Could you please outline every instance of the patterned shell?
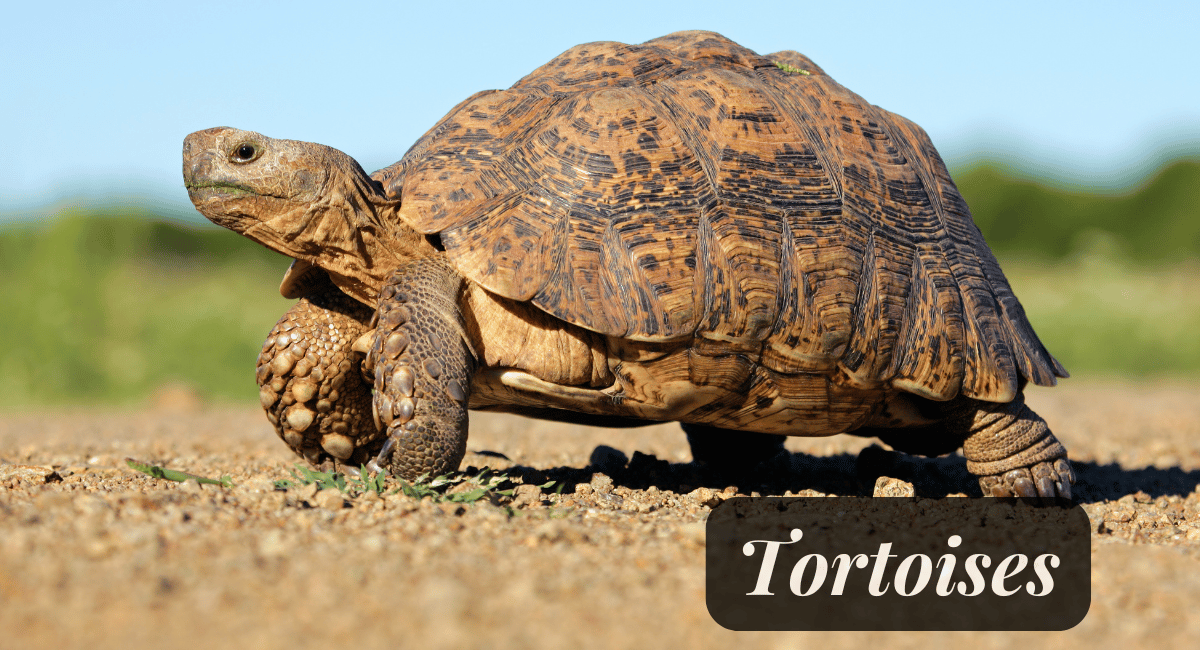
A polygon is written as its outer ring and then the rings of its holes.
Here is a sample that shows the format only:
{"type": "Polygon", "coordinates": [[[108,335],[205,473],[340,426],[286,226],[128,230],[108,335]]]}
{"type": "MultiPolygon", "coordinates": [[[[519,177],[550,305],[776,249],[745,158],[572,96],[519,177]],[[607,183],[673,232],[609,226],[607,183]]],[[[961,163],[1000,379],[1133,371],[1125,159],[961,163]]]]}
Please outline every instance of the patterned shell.
{"type": "Polygon", "coordinates": [[[704,356],[741,355],[780,373],[841,374],[842,383],[868,389],[892,387],[941,401],[959,395],[1000,402],[1013,400],[1024,379],[1047,386],[1066,373],[1038,339],[926,133],[913,123],[870,104],[837,83],[806,57],[789,50],[762,57],[712,32],[680,32],[636,46],[604,41],[572,48],[506,90],[480,92],[458,105],[397,163],[374,174],[390,196],[402,198],[401,218],[422,233],[437,235],[462,274],[498,295],[530,303],[562,320],[606,335],[642,341],[694,340],[693,351],[704,356]]]}

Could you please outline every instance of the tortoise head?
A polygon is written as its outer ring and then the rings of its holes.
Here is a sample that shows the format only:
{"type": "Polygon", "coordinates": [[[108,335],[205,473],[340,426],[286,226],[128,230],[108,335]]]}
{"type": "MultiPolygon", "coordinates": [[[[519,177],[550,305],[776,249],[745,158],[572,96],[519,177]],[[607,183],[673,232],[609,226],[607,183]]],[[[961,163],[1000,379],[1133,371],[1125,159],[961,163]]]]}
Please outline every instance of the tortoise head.
{"type": "Polygon", "coordinates": [[[187,135],[183,149],[183,176],[191,201],[206,218],[296,260],[325,269],[339,287],[359,300],[372,304],[380,286],[401,258],[413,255],[403,243],[420,237],[394,216],[400,201],[389,199],[353,158],[333,148],[314,143],[275,139],[253,132],[219,126],[187,135]]]}

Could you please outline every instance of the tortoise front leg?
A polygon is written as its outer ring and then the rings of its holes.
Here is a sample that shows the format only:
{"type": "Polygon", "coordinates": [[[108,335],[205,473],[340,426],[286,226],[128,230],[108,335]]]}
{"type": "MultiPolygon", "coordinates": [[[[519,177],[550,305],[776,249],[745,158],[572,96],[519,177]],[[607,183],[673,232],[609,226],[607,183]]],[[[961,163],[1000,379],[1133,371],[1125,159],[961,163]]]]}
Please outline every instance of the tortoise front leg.
{"type": "Polygon", "coordinates": [[[466,332],[457,302],[463,279],[441,259],[431,258],[410,263],[394,272],[380,293],[377,330],[366,363],[366,370],[375,374],[374,414],[381,428],[386,426],[387,436],[379,453],[367,466],[371,471],[389,470],[393,475],[412,481],[423,475],[432,477],[456,470],[465,454],[468,422],[467,405],[475,359],[466,341],[466,332]]]}

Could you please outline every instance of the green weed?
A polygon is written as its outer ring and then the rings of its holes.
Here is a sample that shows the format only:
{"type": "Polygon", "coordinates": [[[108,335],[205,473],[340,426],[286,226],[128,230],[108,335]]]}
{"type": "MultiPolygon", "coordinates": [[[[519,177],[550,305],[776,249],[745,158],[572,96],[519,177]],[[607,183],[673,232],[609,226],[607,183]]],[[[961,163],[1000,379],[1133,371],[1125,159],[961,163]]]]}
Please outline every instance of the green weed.
{"type": "MultiPolygon", "coordinates": [[[[360,477],[349,476],[336,472],[324,472],[299,465],[291,472],[294,480],[283,480],[274,482],[277,489],[286,489],[315,483],[319,489],[335,489],[354,496],[368,492],[374,492],[380,495],[397,493],[417,500],[428,498],[435,502],[443,502],[467,504],[494,497],[513,496],[515,485],[508,475],[486,467],[475,472],[456,472],[431,478],[423,476],[411,482],[400,479],[388,480],[386,471],[372,476],[365,467],[360,468],[360,477]]],[[[538,487],[546,490],[555,484],[554,480],[538,487]]]]}
{"type": "Polygon", "coordinates": [[[787,73],[792,74],[811,75],[811,72],[805,69],[793,66],[789,64],[777,61],[773,61],[774,65],[778,68],[787,73]]]}
{"type": "Polygon", "coordinates": [[[188,480],[195,480],[199,483],[217,485],[227,488],[233,487],[233,482],[229,476],[223,476],[219,479],[212,479],[180,471],[140,462],[130,458],[126,458],[126,464],[131,468],[157,479],[168,480],[176,482],[184,482],[188,480]]]}
{"type": "Polygon", "coordinates": [[[359,476],[349,475],[338,472],[324,472],[300,465],[296,465],[291,474],[294,480],[279,480],[274,483],[276,489],[289,489],[303,485],[316,484],[319,489],[336,489],[343,493],[355,496],[370,492],[381,495],[387,490],[386,471],[372,475],[364,466],[360,468],[359,476]]]}

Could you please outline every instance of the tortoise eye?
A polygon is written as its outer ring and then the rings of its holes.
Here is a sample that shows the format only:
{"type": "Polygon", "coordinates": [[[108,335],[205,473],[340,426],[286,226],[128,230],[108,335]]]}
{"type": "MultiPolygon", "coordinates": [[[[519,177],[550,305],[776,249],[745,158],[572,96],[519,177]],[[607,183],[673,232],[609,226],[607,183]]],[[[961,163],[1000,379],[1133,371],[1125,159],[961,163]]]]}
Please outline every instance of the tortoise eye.
{"type": "Polygon", "coordinates": [[[233,162],[249,162],[258,156],[258,149],[252,144],[246,143],[239,146],[235,151],[232,157],[233,162]]]}

